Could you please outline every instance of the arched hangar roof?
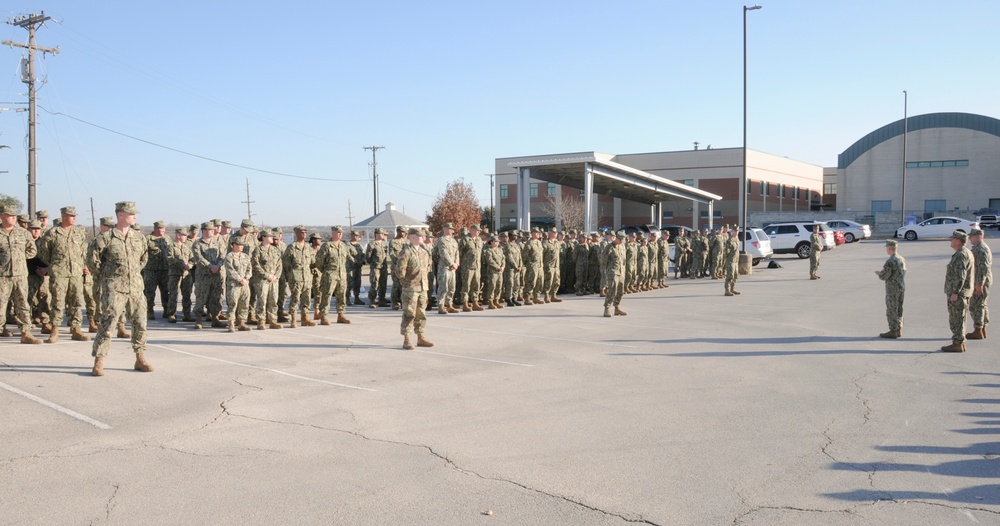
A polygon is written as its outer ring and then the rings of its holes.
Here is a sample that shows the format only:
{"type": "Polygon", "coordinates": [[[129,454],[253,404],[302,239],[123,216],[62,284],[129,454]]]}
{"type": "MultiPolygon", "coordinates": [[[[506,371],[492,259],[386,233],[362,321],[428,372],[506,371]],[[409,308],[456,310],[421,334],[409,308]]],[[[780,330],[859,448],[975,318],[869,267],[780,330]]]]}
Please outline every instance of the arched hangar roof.
{"type": "MultiPolygon", "coordinates": [[[[962,128],[986,133],[1000,137],[1000,120],[991,117],[975,114],[951,112],[947,113],[935,113],[919,115],[908,118],[907,127],[908,131],[914,131],[932,128],[962,128]]],[[[838,168],[842,169],[848,167],[858,158],[882,142],[903,134],[903,118],[882,127],[868,134],[860,139],[838,156],[838,168]]]]}

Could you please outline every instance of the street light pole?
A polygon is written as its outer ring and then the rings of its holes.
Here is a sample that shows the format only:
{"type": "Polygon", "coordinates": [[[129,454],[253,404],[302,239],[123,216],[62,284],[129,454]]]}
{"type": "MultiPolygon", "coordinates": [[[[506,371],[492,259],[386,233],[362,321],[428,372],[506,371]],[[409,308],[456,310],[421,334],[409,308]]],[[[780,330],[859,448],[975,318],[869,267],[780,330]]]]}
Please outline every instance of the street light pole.
{"type": "Polygon", "coordinates": [[[751,6],[743,6],[743,137],[742,160],[742,172],[740,193],[742,205],[742,214],[741,223],[742,231],[740,249],[741,254],[746,254],[747,204],[748,206],[747,197],[747,15],[748,11],[761,9],[761,5],[755,5],[751,6]]]}
{"type": "Polygon", "coordinates": [[[908,100],[908,94],[906,90],[903,90],[904,96],[904,115],[903,124],[904,128],[903,135],[902,164],[901,207],[901,216],[900,225],[906,225],[905,218],[905,206],[906,184],[906,160],[908,125],[908,116],[907,112],[908,100]]]}
{"type": "Polygon", "coordinates": [[[484,175],[490,178],[490,194],[491,198],[490,221],[490,227],[494,233],[497,229],[495,222],[495,202],[494,198],[495,194],[494,187],[495,189],[495,182],[494,178],[497,174],[490,173],[484,175]]]}

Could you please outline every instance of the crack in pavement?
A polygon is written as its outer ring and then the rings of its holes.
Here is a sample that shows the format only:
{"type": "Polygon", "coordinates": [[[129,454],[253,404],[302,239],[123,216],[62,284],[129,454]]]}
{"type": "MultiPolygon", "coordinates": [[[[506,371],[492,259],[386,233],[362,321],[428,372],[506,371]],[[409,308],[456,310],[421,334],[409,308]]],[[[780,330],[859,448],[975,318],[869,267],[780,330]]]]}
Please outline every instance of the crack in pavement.
{"type": "Polygon", "coordinates": [[[223,404],[223,412],[229,416],[282,425],[291,425],[335,432],[350,435],[364,440],[421,449],[425,450],[433,456],[443,461],[447,467],[464,474],[478,477],[484,480],[506,483],[547,497],[556,499],[630,523],[645,524],[652,526],[661,526],[660,524],[641,517],[637,518],[631,518],[619,513],[605,510],[565,496],[548,492],[508,479],[486,476],[474,471],[461,467],[448,457],[434,450],[431,446],[378,438],[368,436],[360,432],[290,421],[281,421],[262,418],[231,412],[223,404]]]}
{"type": "Polygon", "coordinates": [[[959,511],[970,512],[974,511],[987,513],[993,515],[1000,515],[1000,511],[992,510],[980,507],[958,506],[935,502],[920,500],[899,500],[891,498],[886,498],[860,504],[842,509],[830,509],[802,508],[794,506],[758,506],[748,510],[734,518],[729,526],[736,526],[749,516],[762,510],[788,511],[802,513],[836,513],[854,516],[859,515],[858,510],[862,508],[871,508],[883,504],[893,504],[897,505],[916,504],[945,508],[959,511]]]}
{"type": "Polygon", "coordinates": [[[98,518],[90,522],[90,526],[92,526],[100,522],[110,522],[110,516],[115,507],[114,501],[120,489],[120,484],[112,484],[113,489],[112,493],[105,503],[104,515],[103,519],[98,518]]]}

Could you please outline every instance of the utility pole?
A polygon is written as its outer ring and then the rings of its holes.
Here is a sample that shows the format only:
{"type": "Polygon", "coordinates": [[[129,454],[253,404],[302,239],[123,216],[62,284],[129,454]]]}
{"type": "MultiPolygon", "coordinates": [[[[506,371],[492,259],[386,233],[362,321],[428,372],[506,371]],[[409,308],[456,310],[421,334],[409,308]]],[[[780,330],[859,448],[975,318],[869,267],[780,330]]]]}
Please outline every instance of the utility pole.
{"type": "Polygon", "coordinates": [[[36,107],[34,60],[36,50],[44,53],[59,54],[59,47],[53,48],[35,46],[35,30],[51,18],[42,11],[41,14],[31,14],[18,16],[8,20],[8,24],[27,29],[29,36],[28,44],[24,44],[7,40],[1,41],[4,45],[23,48],[28,50],[28,56],[26,63],[26,71],[22,71],[22,82],[28,85],[29,109],[29,147],[28,170],[28,213],[33,218],[36,211],[36,107]]]}
{"type": "Polygon", "coordinates": [[[348,216],[346,217],[349,221],[349,230],[353,230],[353,215],[351,209],[351,203],[349,199],[348,204],[348,216]]]}
{"type": "Polygon", "coordinates": [[[373,215],[377,215],[379,212],[378,179],[377,165],[376,158],[376,152],[381,149],[385,149],[385,146],[366,146],[362,149],[372,151],[372,171],[374,191],[374,204],[373,215]]]}
{"type": "Polygon", "coordinates": [[[252,214],[250,205],[256,202],[251,200],[249,180],[250,179],[246,178],[246,188],[247,200],[241,203],[247,204],[247,219],[252,221],[252,214]]]}
{"type": "Polygon", "coordinates": [[[485,174],[484,175],[490,178],[490,194],[491,198],[490,221],[490,227],[494,233],[497,229],[495,222],[495,204],[494,197],[495,193],[494,188],[494,177],[497,175],[493,173],[485,174]]]}
{"type": "Polygon", "coordinates": [[[90,206],[92,221],[92,233],[95,238],[97,235],[96,216],[95,212],[93,199],[91,196],[90,201],[90,206]]]}

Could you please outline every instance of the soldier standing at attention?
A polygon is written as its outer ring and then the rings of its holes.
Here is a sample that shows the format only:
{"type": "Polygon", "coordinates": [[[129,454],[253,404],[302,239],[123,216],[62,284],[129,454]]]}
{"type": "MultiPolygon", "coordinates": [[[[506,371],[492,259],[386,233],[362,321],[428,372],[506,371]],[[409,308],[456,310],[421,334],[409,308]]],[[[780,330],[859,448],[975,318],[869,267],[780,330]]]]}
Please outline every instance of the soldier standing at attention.
{"type": "MultiPolygon", "coordinates": [[[[241,223],[238,235],[242,237],[245,243],[244,253],[252,258],[258,247],[260,242],[257,233],[257,229],[251,219],[243,219],[241,223]]],[[[249,312],[247,323],[256,323],[255,304],[256,306],[256,289],[251,282],[250,291],[249,312]]]]}
{"type": "MultiPolygon", "coordinates": [[[[116,217],[107,216],[100,219],[100,234],[89,242],[87,249],[87,254],[86,265],[92,276],[92,295],[94,299],[94,304],[93,318],[97,325],[100,325],[100,320],[103,315],[102,294],[101,290],[104,284],[98,275],[98,269],[91,266],[91,260],[89,255],[96,245],[97,237],[111,229],[116,225],[116,217]]],[[[122,313],[117,325],[117,338],[131,338],[131,334],[125,330],[125,324],[124,313],[122,313]]],[[[92,332],[96,333],[98,329],[94,328],[92,332]]]]}
{"type": "Polygon", "coordinates": [[[95,358],[92,376],[104,376],[104,360],[110,347],[111,325],[122,313],[126,313],[132,325],[131,343],[136,357],[134,369],[143,372],[150,372],[154,370],[145,358],[146,342],[146,324],[144,286],[141,271],[146,262],[147,246],[145,238],[139,233],[132,230],[137,212],[134,202],[123,201],[115,204],[117,221],[115,227],[99,235],[88,255],[90,268],[97,270],[98,279],[103,281],[101,302],[104,309],[99,330],[93,344],[92,354],[95,358]]]}
{"type": "MultiPolygon", "coordinates": [[[[321,279],[321,274],[316,265],[316,259],[309,268],[312,275],[312,286],[309,294],[311,303],[314,308],[314,313],[313,320],[319,320],[321,312],[321,293],[320,289],[321,279]]],[[[317,233],[313,233],[308,236],[308,242],[316,255],[323,244],[322,236],[317,233]]]]}
{"type": "MultiPolygon", "coordinates": [[[[288,322],[288,317],[285,310],[286,301],[288,294],[288,283],[285,277],[284,267],[278,279],[277,294],[277,304],[278,312],[277,319],[278,323],[288,322]]],[[[279,251],[279,253],[283,255],[287,245],[284,240],[283,232],[281,227],[276,227],[273,229],[274,237],[272,243],[279,251]]]]}
{"type": "Polygon", "coordinates": [[[156,292],[159,288],[161,305],[166,309],[165,305],[168,300],[169,292],[168,284],[169,270],[168,260],[171,241],[165,234],[165,221],[159,220],[154,222],[152,233],[147,236],[148,254],[147,266],[143,269],[144,289],[147,305],[147,320],[154,320],[154,306],[156,292]]]}
{"type": "Polygon", "coordinates": [[[965,352],[965,327],[968,310],[968,300],[972,293],[974,280],[973,271],[973,257],[971,253],[965,246],[968,236],[963,232],[955,230],[951,236],[950,244],[954,252],[946,269],[946,273],[944,290],[948,301],[949,324],[952,332],[952,344],[940,348],[946,352],[965,352]]]}
{"type": "Polygon", "coordinates": [[[368,294],[370,308],[375,309],[377,305],[379,296],[384,298],[385,294],[384,290],[380,291],[380,286],[384,285],[385,282],[383,274],[383,270],[386,257],[386,249],[384,239],[384,230],[381,228],[376,228],[374,232],[374,239],[368,245],[365,258],[369,265],[369,280],[370,282],[368,294]]]}
{"type": "Polygon", "coordinates": [[[614,232],[609,229],[604,231],[604,238],[599,245],[598,256],[600,271],[600,279],[599,288],[601,297],[606,297],[609,285],[608,282],[608,268],[606,260],[607,247],[613,244],[615,236],[614,232]]]}
{"type": "Polygon", "coordinates": [[[590,281],[588,280],[590,256],[591,248],[590,249],[589,238],[585,235],[581,235],[573,250],[572,255],[573,268],[575,276],[575,295],[582,296],[590,293],[590,281]]]}
{"type": "Polygon", "coordinates": [[[438,310],[439,314],[459,313],[453,304],[456,288],[455,271],[460,267],[460,251],[458,243],[454,238],[454,229],[452,223],[444,223],[442,233],[434,249],[437,260],[437,288],[438,310]]]}
{"type": "Polygon", "coordinates": [[[85,267],[86,233],[83,227],[75,226],[76,214],[75,206],[61,208],[61,226],[50,229],[40,243],[39,257],[47,263],[50,282],[50,296],[52,328],[47,343],[57,343],[59,338],[59,328],[62,323],[65,310],[69,310],[68,314],[71,336],[74,341],[88,341],[89,337],[81,333],[83,296],[83,271],[85,267]]]}
{"type": "Polygon", "coordinates": [[[42,342],[31,335],[31,316],[28,301],[28,277],[27,260],[36,256],[37,248],[28,231],[16,225],[16,211],[10,205],[0,204],[0,303],[4,310],[3,314],[6,322],[6,309],[9,300],[13,302],[16,322],[21,326],[21,344],[41,344],[42,342]]]}
{"type": "Polygon", "coordinates": [[[215,298],[220,297],[223,284],[221,273],[224,262],[224,253],[215,237],[215,226],[213,222],[206,222],[201,224],[202,230],[202,237],[194,244],[192,252],[195,263],[195,287],[196,299],[194,307],[195,315],[195,324],[194,329],[202,329],[201,320],[205,307],[208,306],[208,313],[212,327],[220,328],[224,326],[219,318],[221,311],[221,302],[216,302],[215,298]]]}
{"type": "Polygon", "coordinates": [[[488,303],[488,309],[493,309],[504,308],[499,303],[502,290],[502,279],[505,261],[505,256],[499,245],[499,239],[495,234],[490,236],[489,240],[490,246],[484,249],[482,256],[484,264],[487,270],[485,278],[484,293],[484,299],[488,303]]]}
{"type": "Polygon", "coordinates": [[[352,322],[346,317],[347,293],[347,272],[349,253],[353,250],[348,244],[342,241],[344,231],[341,226],[333,226],[331,230],[331,241],[324,243],[317,254],[316,259],[316,268],[321,273],[320,298],[320,325],[329,325],[328,312],[331,301],[331,297],[335,297],[337,316],[336,322],[342,324],[348,324],[352,322]]]}
{"type": "Polygon", "coordinates": [[[250,281],[252,270],[250,256],[244,252],[246,242],[243,236],[231,236],[231,250],[225,258],[227,293],[226,298],[228,310],[228,332],[252,330],[245,323],[249,313],[250,281]]]}
{"type": "Polygon", "coordinates": [[[620,231],[615,234],[615,240],[605,248],[606,255],[605,259],[607,267],[607,285],[608,289],[605,299],[603,317],[612,317],[611,307],[614,307],[614,315],[621,316],[628,314],[620,308],[620,303],[625,290],[625,275],[626,251],[623,245],[625,238],[625,231],[620,231]]]}
{"type": "Polygon", "coordinates": [[[974,258],[974,266],[975,276],[974,289],[970,299],[969,308],[974,325],[974,331],[966,335],[967,339],[986,339],[986,327],[989,323],[988,306],[988,295],[992,280],[992,255],[990,247],[983,241],[984,233],[980,228],[970,230],[969,239],[972,246],[971,252],[974,258]]]}
{"type": "Polygon", "coordinates": [[[521,247],[517,240],[518,235],[516,230],[507,233],[508,241],[503,247],[505,260],[504,264],[503,293],[507,306],[523,306],[520,301],[523,270],[521,251],[521,247]]]}
{"type": "Polygon", "coordinates": [[[660,288],[665,288],[670,287],[665,282],[669,275],[669,266],[670,260],[669,253],[670,243],[669,245],[670,233],[663,229],[657,242],[658,247],[657,276],[657,283],[660,288]]]}
{"type": "Polygon", "coordinates": [[[278,284],[281,279],[282,269],[282,253],[274,242],[276,233],[268,229],[262,232],[261,244],[251,257],[252,261],[254,287],[258,289],[257,300],[255,307],[257,315],[257,329],[262,331],[266,328],[275,329],[283,328],[277,321],[277,298],[278,284]]]}
{"type": "Polygon", "coordinates": [[[461,284],[460,299],[463,305],[462,312],[481,311],[485,309],[479,305],[479,297],[481,286],[481,259],[483,247],[483,242],[479,237],[479,225],[471,225],[468,229],[468,235],[464,236],[459,243],[461,276],[461,284]]]}
{"type": "Polygon", "coordinates": [[[586,285],[588,293],[593,294],[597,293],[601,291],[600,281],[601,281],[600,275],[601,269],[600,260],[601,258],[600,253],[602,248],[600,245],[600,236],[596,233],[590,234],[590,241],[588,249],[588,260],[587,283],[586,285]]]}
{"type": "Polygon", "coordinates": [[[740,246],[738,238],[738,229],[734,228],[729,231],[729,235],[723,246],[723,266],[725,273],[725,296],[731,296],[740,295],[741,293],[735,290],[735,285],[739,275],[738,268],[740,246]]]}
{"type": "Polygon", "coordinates": [[[282,258],[290,295],[289,307],[290,323],[290,328],[297,328],[296,311],[300,310],[302,327],[315,326],[314,322],[308,319],[308,313],[312,283],[312,274],[310,268],[315,259],[315,253],[312,247],[306,242],[307,230],[304,225],[298,225],[294,227],[295,240],[287,246],[282,258]]]}
{"type": "Polygon", "coordinates": [[[194,281],[192,273],[194,266],[193,256],[191,245],[187,242],[188,232],[185,228],[176,228],[174,242],[169,246],[168,265],[168,298],[164,308],[164,317],[170,323],[177,323],[176,312],[179,295],[182,305],[183,321],[188,322],[195,320],[191,316],[191,295],[194,281]]]}
{"type": "Polygon", "coordinates": [[[350,234],[348,268],[347,300],[350,304],[352,292],[354,297],[353,301],[354,305],[364,305],[364,303],[360,298],[362,272],[362,268],[365,263],[364,250],[359,241],[360,237],[360,232],[352,230],[350,234]]]}
{"type": "Polygon", "coordinates": [[[522,259],[526,269],[526,278],[524,292],[525,299],[524,304],[527,305],[542,303],[538,296],[544,285],[544,275],[542,269],[543,256],[542,254],[541,231],[536,227],[531,229],[531,239],[526,242],[522,250],[522,259]]]}
{"type": "Polygon", "coordinates": [[[433,347],[433,343],[424,338],[426,319],[425,311],[427,300],[427,274],[431,263],[429,254],[425,251],[420,249],[422,238],[418,229],[410,228],[407,234],[409,243],[399,255],[395,269],[396,277],[403,288],[401,292],[402,314],[401,333],[404,337],[403,348],[411,351],[414,347],[409,337],[411,329],[417,333],[417,346],[424,347],[433,347]]]}
{"type": "Polygon", "coordinates": [[[635,241],[635,233],[627,234],[625,242],[623,244],[625,251],[625,293],[632,293],[636,292],[635,285],[637,282],[637,249],[635,241]]]}
{"type": "Polygon", "coordinates": [[[407,244],[406,235],[406,229],[401,225],[396,225],[396,237],[388,243],[387,254],[389,269],[391,276],[392,287],[390,297],[392,310],[398,310],[401,308],[401,298],[402,288],[394,271],[396,262],[400,253],[407,244]]]}
{"type": "Polygon", "coordinates": [[[562,302],[556,296],[560,284],[559,277],[561,246],[561,242],[557,239],[558,233],[556,228],[553,226],[547,234],[548,237],[543,244],[542,261],[544,274],[543,295],[543,299],[545,303],[556,302],[562,302]]]}
{"type": "Polygon", "coordinates": [[[820,260],[820,256],[823,249],[823,241],[820,235],[820,229],[819,225],[815,225],[810,240],[810,279],[815,280],[822,279],[817,274],[820,260]]]}
{"type": "Polygon", "coordinates": [[[896,339],[901,337],[901,329],[905,288],[904,278],[907,269],[905,259],[897,253],[898,243],[894,240],[887,240],[885,246],[888,257],[881,271],[875,271],[876,277],[885,282],[886,314],[889,330],[878,335],[882,338],[896,339]]]}

